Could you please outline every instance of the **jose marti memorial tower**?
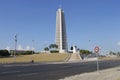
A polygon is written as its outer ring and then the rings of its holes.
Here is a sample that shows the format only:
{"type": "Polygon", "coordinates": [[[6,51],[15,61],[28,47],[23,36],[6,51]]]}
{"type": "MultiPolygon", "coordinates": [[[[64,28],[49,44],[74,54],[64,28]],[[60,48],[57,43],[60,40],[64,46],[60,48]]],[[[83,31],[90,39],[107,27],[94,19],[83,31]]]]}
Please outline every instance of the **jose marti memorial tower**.
{"type": "Polygon", "coordinates": [[[67,41],[66,28],[65,19],[64,10],[63,12],[62,8],[60,8],[57,10],[56,17],[56,30],[55,41],[56,45],[58,45],[59,54],[60,53],[68,52],[68,46],[67,41]]]}

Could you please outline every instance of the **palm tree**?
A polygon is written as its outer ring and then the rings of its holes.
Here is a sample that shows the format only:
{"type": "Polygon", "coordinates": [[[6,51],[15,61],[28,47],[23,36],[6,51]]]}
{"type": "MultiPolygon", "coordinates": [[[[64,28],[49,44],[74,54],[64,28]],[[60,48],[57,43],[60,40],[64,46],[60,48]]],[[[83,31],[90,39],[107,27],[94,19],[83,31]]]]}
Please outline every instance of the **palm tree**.
{"type": "Polygon", "coordinates": [[[56,53],[57,52],[58,54],[58,45],[54,44],[50,44],[49,48],[51,53],[56,53]]]}
{"type": "Polygon", "coordinates": [[[57,49],[58,47],[58,45],[54,44],[50,44],[49,48],[52,49],[57,49]]]}

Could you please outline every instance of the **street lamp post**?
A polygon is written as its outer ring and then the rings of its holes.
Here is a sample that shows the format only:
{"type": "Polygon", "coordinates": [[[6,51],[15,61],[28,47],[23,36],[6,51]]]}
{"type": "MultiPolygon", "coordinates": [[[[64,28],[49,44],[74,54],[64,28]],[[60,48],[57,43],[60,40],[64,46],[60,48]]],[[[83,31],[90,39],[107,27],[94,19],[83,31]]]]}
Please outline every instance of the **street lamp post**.
{"type": "MultiPolygon", "coordinates": [[[[32,54],[33,56],[34,48],[34,40],[32,40],[32,54]]],[[[34,59],[32,57],[32,63],[34,63],[34,59]]]]}
{"type": "MultiPolygon", "coordinates": [[[[44,48],[48,47],[48,41],[44,41],[44,48]]],[[[47,52],[45,49],[45,54],[47,52]]]]}
{"type": "Polygon", "coordinates": [[[33,50],[32,48],[32,55],[34,51],[34,40],[32,40],[32,46],[33,50]]]}
{"type": "Polygon", "coordinates": [[[14,64],[16,60],[16,53],[17,41],[17,33],[15,36],[15,45],[14,56],[14,64]]]}

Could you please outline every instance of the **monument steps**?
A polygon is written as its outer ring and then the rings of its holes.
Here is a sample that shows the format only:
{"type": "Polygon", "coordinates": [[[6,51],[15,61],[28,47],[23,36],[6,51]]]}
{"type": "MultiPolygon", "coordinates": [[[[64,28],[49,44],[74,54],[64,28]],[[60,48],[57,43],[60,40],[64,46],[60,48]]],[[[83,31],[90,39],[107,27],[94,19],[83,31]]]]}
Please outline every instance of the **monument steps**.
{"type": "Polygon", "coordinates": [[[80,53],[74,53],[72,54],[71,55],[71,56],[69,60],[67,61],[78,61],[82,60],[79,54],[80,53]]]}

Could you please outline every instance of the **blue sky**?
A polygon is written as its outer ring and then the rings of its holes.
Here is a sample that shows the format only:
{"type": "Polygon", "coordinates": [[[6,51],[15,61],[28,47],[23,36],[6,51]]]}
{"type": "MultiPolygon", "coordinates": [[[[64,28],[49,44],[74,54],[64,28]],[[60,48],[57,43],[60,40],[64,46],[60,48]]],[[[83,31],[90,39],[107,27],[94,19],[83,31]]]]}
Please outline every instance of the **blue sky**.
{"type": "Polygon", "coordinates": [[[118,0],[0,0],[0,49],[11,48],[9,49],[14,49],[14,37],[16,33],[18,36],[18,47],[24,49],[29,49],[33,47],[31,46],[34,46],[36,51],[39,51],[43,49],[47,45],[55,42],[55,34],[56,16],[56,12],[59,7],[59,5],[61,5],[63,10],[64,10],[66,22],[67,34],[69,47],[74,44],[78,46],[81,49],[88,49],[92,51],[96,45],[101,47],[101,53],[104,54],[109,51],[120,51],[120,1],[118,0]],[[31,41],[34,40],[34,42],[31,41]]]}

